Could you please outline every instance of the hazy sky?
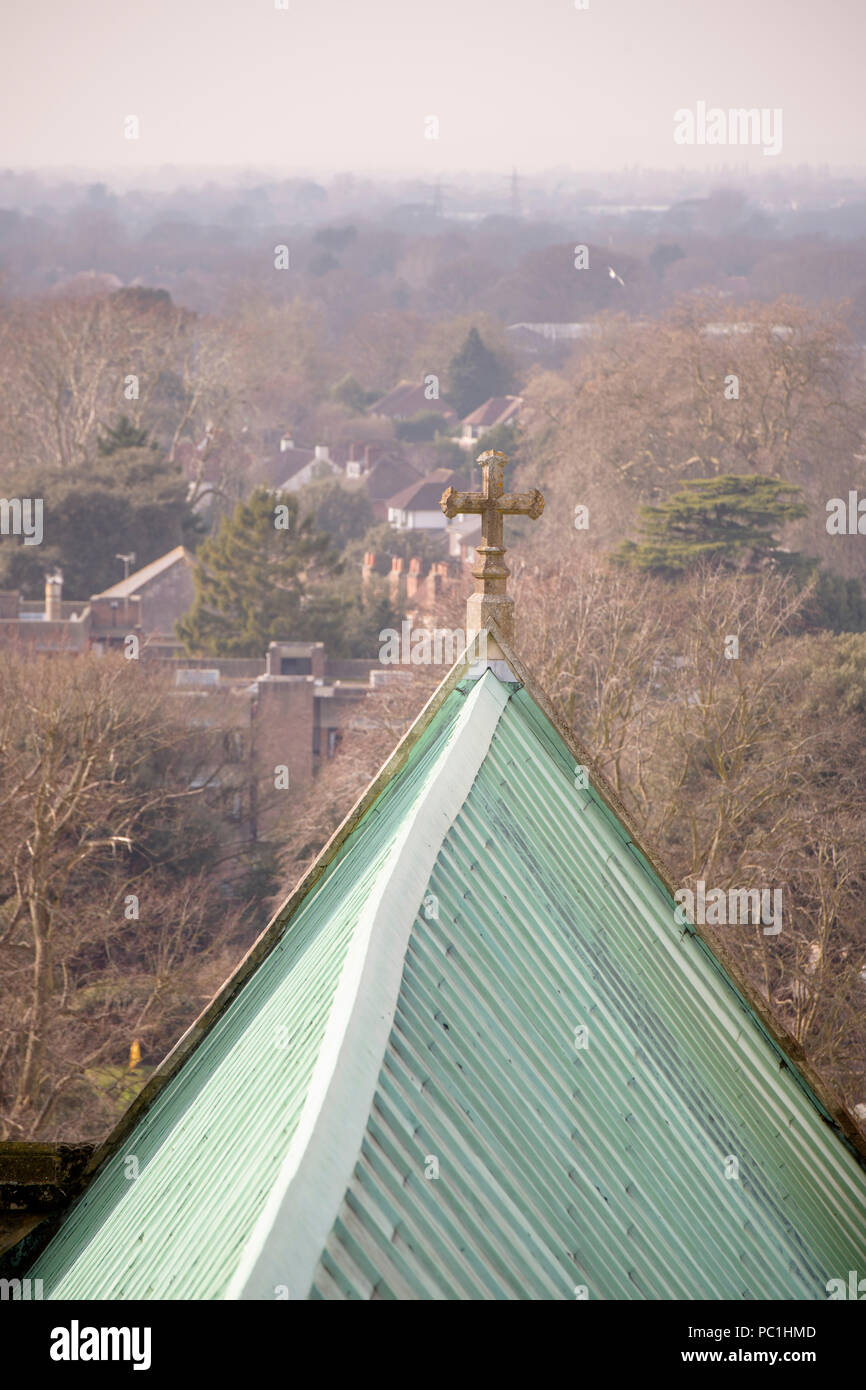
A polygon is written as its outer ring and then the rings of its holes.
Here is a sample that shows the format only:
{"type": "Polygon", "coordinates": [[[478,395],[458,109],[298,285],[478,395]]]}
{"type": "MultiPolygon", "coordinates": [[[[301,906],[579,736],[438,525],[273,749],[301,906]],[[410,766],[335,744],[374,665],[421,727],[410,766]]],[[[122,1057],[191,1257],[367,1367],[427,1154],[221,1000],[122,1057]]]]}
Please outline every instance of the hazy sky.
{"type": "Polygon", "coordinates": [[[271,0],[2,0],[0,55],[0,165],[16,168],[72,165],[104,172],[172,164],[251,166],[280,172],[348,170],[427,173],[451,169],[611,169],[627,164],[695,168],[724,163],[865,165],[866,0],[590,0],[586,11],[565,0],[290,0],[284,11],[271,0]],[[767,158],[759,148],[675,145],[673,112],[701,102],[709,106],[783,108],[782,155],[767,158]],[[140,139],[124,139],[124,117],[140,120],[140,139]],[[439,140],[424,139],[426,116],[439,118],[439,140]]]}

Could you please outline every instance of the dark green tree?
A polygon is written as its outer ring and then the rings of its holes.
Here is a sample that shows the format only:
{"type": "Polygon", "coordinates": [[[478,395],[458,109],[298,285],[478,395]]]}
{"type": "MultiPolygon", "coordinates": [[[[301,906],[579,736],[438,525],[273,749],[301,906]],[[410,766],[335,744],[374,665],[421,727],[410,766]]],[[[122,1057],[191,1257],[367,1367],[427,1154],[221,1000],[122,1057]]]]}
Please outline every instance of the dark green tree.
{"type": "Polygon", "coordinates": [[[828,644],[806,649],[807,690],[822,683],[830,688],[833,698],[832,707],[834,711],[866,715],[866,635],[858,632],[836,635],[828,644]]]}
{"type": "Polygon", "coordinates": [[[648,258],[648,262],[659,279],[663,279],[666,269],[677,261],[685,257],[685,253],[678,244],[660,243],[653,249],[648,258]]]}
{"type": "Polygon", "coordinates": [[[366,490],[362,487],[349,488],[334,478],[325,481],[313,482],[300,489],[297,495],[302,512],[312,516],[316,529],[328,536],[334,549],[341,552],[350,541],[362,538],[374,522],[374,512],[366,490]]]}
{"type": "Polygon", "coordinates": [[[321,277],[340,267],[340,262],[330,251],[322,250],[315,253],[309,260],[307,268],[310,274],[317,277],[321,277]]]}
{"type": "Polygon", "coordinates": [[[223,518],[216,534],[201,545],[194,575],[195,595],[191,609],[177,625],[177,632],[190,652],[211,655],[262,656],[271,641],[295,639],[315,640],[310,629],[316,625],[309,610],[317,587],[333,578],[340,568],[327,536],[317,531],[312,517],[302,517],[296,496],[276,493],[259,486],[246,501],[238,503],[232,516],[223,518]]]}
{"type": "Polygon", "coordinates": [[[380,396],[381,392],[365,390],[354,375],[350,373],[344,376],[332,386],[329,393],[331,398],[359,415],[380,396]]]}
{"type": "Polygon", "coordinates": [[[358,584],[358,568],[354,565],[345,574],[316,588],[311,594],[305,607],[300,635],[307,640],[323,641],[329,655],[345,658],[376,656],[380,648],[379,633],[386,628],[399,628],[401,615],[392,603],[386,582],[374,575],[365,585],[358,584]]]}
{"type": "Polygon", "coordinates": [[[323,227],[316,230],[313,239],[330,251],[337,252],[345,250],[357,237],[357,228],[351,224],[344,227],[323,227]]]}
{"type": "Polygon", "coordinates": [[[506,393],[510,383],[507,369],[497,356],[486,346],[474,325],[469,331],[463,345],[453,357],[449,365],[449,400],[459,417],[463,418],[490,397],[506,393]]]}
{"type": "Polygon", "coordinates": [[[156,443],[149,443],[149,432],[145,429],[138,429],[126,415],[121,415],[116,425],[104,427],[103,434],[97,440],[98,452],[104,456],[111,456],[121,451],[148,447],[157,449],[156,443]]]}
{"type": "Polygon", "coordinates": [[[866,596],[859,578],[846,579],[834,573],[822,569],[818,572],[816,586],[806,610],[806,618],[813,626],[828,629],[836,633],[863,633],[866,628],[866,596]]]}
{"type": "Polygon", "coordinates": [[[0,538],[0,588],[17,588],[33,598],[41,596],[46,570],[60,566],[64,574],[64,597],[84,600],[117,582],[124,574],[116,553],[135,552],[137,566],[144,566],[180,544],[192,545],[196,538],[197,519],[187,504],[187,486],[179,469],[148,447],[121,448],[107,457],[97,455],[82,472],[73,477],[65,470],[47,476],[19,475],[9,495],[42,497],[44,508],[44,537],[41,546],[24,546],[15,538],[0,538]]]}
{"type": "Polygon", "coordinates": [[[397,439],[406,442],[426,442],[434,440],[439,435],[448,432],[448,424],[441,414],[433,411],[421,412],[414,416],[406,419],[395,421],[394,430],[397,439]]]}
{"type": "MultiPolygon", "coordinates": [[[[442,467],[449,468],[467,476],[479,470],[474,469],[473,459],[476,455],[469,450],[464,451],[455,439],[440,436],[431,446],[435,453],[435,467],[442,467]]],[[[481,452],[483,446],[479,445],[477,452],[481,452]]]]}
{"type": "Polygon", "coordinates": [[[480,453],[490,450],[505,453],[509,460],[508,478],[513,479],[515,469],[522,461],[520,453],[521,438],[517,427],[505,422],[488,429],[466,455],[474,462],[480,453]]]}
{"type": "Polygon", "coordinates": [[[347,564],[360,563],[365,553],[375,553],[377,558],[376,572],[385,576],[391,569],[391,562],[394,557],[402,558],[406,563],[413,558],[420,558],[422,562],[422,573],[427,573],[432,562],[447,559],[448,554],[444,531],[431,533],[414,530],[397,530],[386,521],[369,528],[362,541],[351,543],[346,552],[347,564]]]}
{"type": "Polygon", "coordinates": [[[729,475],[689,480],[662,505],[641,507],[641,540],[625,542],[615,554],[621,563],[669,577],[676,577],[700,562],[712,562],[729,569],[754,569],[769,560],[786,569],[795,569],[804,557],[782,551],[775,533],[779,527],[806,514],[806,507],[799,499],[800,488],[766,475],[729,475]]]}

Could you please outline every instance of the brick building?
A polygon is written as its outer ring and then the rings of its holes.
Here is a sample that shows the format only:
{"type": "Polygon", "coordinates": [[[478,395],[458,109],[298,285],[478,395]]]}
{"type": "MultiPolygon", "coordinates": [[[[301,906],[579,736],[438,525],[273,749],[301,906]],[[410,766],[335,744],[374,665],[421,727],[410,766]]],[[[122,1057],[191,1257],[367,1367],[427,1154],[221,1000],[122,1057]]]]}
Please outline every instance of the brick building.
{"type": "Polygon", "coordinates": [[[193,599],[192,556],[181,545],[88,600],[65,601],[62,596],[63,578],[59,570],[46,575],[43,600],[25,600],[17,589],[0,591],[0,647],[17,644],[38,652],[74,653],[89,650],[103,651],[122,646],[129,633],[137,636],[143,647],[147,641],[175,646],[174,624],[189,608],[193,599]]]}
{"type": "Polygon", "coordinates": [[[199,722],[226,718],[228,709],[235,733],[230,756],[219,772],[233,816],[244,838],[265,840],[285,813],[284,791],[303,795],[320,769],[338,750],[346,732],[359,723],[363,701],[392,675],[382,670],[378,658],[339,660],[328,659],[322,642],[273,642],[262,660],[239,658],[176,658],[166,664],[174,669],[177,694],[203,705],[191,718],[199,722]]]}

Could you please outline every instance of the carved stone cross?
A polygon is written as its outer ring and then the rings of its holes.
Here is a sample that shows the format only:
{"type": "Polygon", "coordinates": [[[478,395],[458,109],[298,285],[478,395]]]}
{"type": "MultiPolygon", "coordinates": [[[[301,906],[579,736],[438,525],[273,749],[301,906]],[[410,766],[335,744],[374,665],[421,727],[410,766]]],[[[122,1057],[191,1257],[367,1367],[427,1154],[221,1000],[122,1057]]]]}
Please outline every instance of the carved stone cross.
{"type": "Polygon", "coordinates": [[[472,572],[476,582],[475,591],[467,601],[467,636],[489,626],[489,619],[493,620],[507,641],[513,640],[513,600],[505,593],[510,570],[504,565],[503,515],[527,515],[536,521],[544,510],[544,496],[536,489],[521,493],[504,493],[503,474],[509,457],[499,451],[487,451],[477,457],[482,470],[483,484],[481,493],[462,492],[450,487],[443,493],[440,505],[445,515],[450,518],[463,514],[477,514],[481,515],[482,543],[476,548],[480,562],[472,572]]]}

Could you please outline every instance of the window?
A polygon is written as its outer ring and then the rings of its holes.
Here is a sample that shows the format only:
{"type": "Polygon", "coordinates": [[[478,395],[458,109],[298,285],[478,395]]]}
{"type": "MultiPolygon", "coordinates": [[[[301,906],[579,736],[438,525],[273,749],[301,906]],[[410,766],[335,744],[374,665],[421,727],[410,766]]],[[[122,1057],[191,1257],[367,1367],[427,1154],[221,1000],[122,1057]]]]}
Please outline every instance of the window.
{"type": "Polygon", "coordinates": [[[230,763],[237,763],[242,761],[244,754],[244,740],[242,730],[229,730],[224,735],[223,742],[226,761],[230,763]]]}

